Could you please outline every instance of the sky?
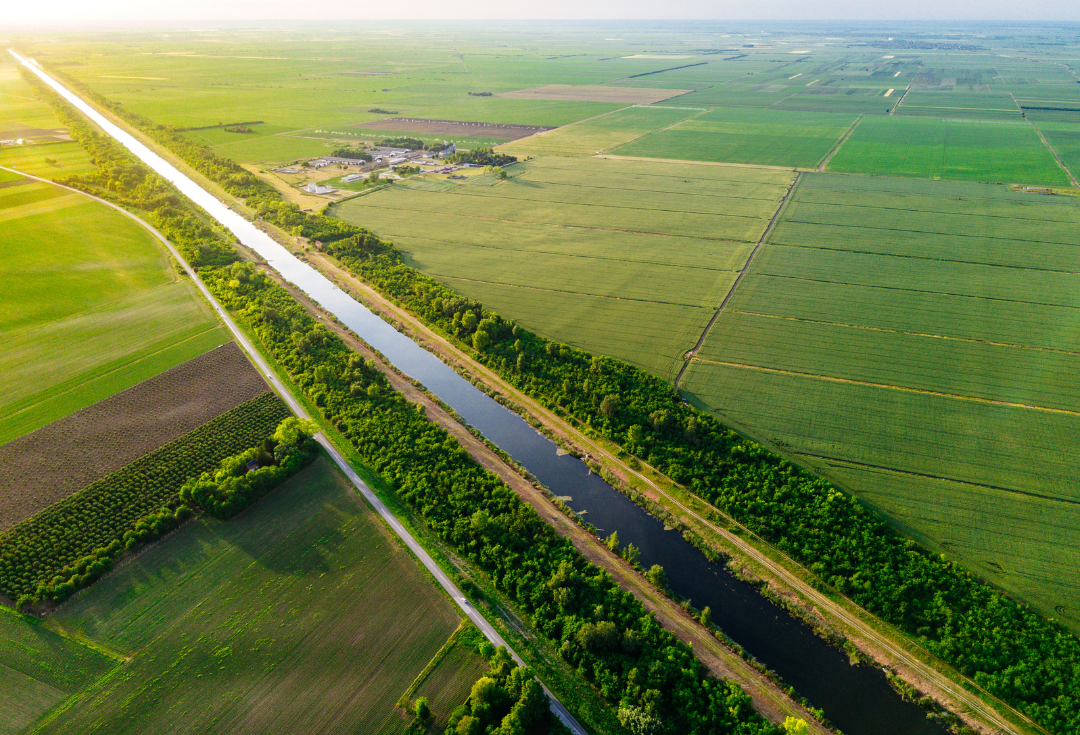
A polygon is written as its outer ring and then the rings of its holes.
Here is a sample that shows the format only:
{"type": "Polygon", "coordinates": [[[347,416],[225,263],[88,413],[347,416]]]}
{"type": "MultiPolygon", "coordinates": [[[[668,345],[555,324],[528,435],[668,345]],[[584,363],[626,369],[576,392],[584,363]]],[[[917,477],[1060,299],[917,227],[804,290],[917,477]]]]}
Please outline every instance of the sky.
{"type": "Polygon", "coordinates": [[[0,16],[0,30],[5,26],[133,23],[141,21],[258,20],[282,20],[381,19],[385,20],[488,19],[612,19],[845,20],[963,20],[1080,21],[1080,0],[1039,0],[1033,3],[1014,0],[545,0],[530,2],[506,0],[321,0],[300,3],[295,0],[185,0],[181,3],[146,0],[49,0],[41,3],[9,2],[0,16]]]}

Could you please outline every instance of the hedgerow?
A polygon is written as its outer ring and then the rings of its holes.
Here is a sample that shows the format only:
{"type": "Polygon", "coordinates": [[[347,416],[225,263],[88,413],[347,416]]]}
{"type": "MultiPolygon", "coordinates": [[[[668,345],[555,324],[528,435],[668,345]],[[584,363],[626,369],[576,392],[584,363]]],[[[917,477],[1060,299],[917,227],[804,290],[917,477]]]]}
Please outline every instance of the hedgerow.
{"type": "Polygon", "coordinates": [[[284,403],[273,393],[268,392],[245,403],[62,500],[0,535],[0,593],[24,606],[43,599],[60,600],[97,577],[103,560],[116,558],[130,538],[147,539],[146,530],[159,536],[165,525],[181,520],[176,512],[180,505],[179,491],[185,481],[217,466],[226,457],[263,442],[290,413],[284,403]]]}
{"type": "Polygon", "coordinates": [[[691,650],[659,625],[632,594],[621,590],[608,574],[584,560],[569,540],[559,536],[497,476],[481,468],[447,431],[425,419],[424,413],[391,388],[385,376],[307,314],[288,292],[250,265],[238,263],[225,268],[204,269],[201,276],[215,296],[253,330],[302,391],[352,444],[363,462],[374,469],[422,517],[433,532],[488,574],[494,584],[520,606],[533,628],[557,645],[561,655],[613,705],[636,708],[662,724],[666,733],[703,733],[775,734],[779,731],[756,714],[749,698],[736,684],[711,678],[691,650]]]}

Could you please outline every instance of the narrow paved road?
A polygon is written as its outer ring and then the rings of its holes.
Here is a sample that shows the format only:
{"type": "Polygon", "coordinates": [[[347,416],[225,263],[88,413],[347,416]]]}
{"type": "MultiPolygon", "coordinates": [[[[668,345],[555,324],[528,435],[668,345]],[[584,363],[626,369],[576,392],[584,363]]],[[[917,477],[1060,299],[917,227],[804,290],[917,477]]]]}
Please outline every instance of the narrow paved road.
{"type": "MultiPolygon", "coordinates": [[[[406,545],[467,616],[495,646],[505,646],[517,663],[523,664],[522,660],[493,626],[468,600],[462,592],[405,527],[358,475],[337,449],[322,433],[315,437],[336,464],[384,521],[406,545]]],[[[70,187],[63,186],[16,170],[0,166],[0,168],[76,192],[109,206],[138,223],[154,235],[177,260],[268,382],[299,418],[311,417],[269,366],[258,351],[227,313],[176,248],[158,231],[147,222],[115,204],[70,187]]],[[[587,735],[586,731],[547,687],[541,682],[551,701],[551,710],[574,735],[587,735]]]]}

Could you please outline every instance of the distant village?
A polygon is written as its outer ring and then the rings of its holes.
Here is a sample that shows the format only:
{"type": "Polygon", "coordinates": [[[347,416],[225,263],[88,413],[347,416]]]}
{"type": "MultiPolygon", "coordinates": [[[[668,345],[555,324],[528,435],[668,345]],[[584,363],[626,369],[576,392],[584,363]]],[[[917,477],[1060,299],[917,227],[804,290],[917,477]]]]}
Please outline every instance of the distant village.
{"type": "MultiPolygon", "coordinates": [[[[439,151],[380,146],[370,147],[364,151],[371,159],[329,156],[312,159],[299,166],[295,165],[277,168],[272,171],[285,174],[300,174],[306,170],[320,170],[332,166],[357,170],[341,178],[341,183],[348,184],[363,180],[376,170],[388,170],[380,175],[380,179],[395,180],[402,178],[395,170],[406,166],[411,174],[451,174],[461,169],[479,167],[470,163],[446,164],[445,159],[457,152],[456,146],[451,143],[439,151]]],[[[299,187],[306,193],[321,195],[331,194],[338,190],[333,186],[313,181],[299,187]]]]}

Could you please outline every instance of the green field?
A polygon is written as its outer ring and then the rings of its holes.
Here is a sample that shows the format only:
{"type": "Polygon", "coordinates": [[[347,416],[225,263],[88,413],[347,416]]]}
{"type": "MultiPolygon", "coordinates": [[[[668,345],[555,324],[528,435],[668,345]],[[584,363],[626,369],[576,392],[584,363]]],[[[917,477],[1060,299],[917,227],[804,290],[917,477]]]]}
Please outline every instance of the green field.
{"type": "Polygon", "coordinates": [[[789,173],[716,166],[551,157],[512,166],[513,177],[501,183],[488,175],[463,182],[416,180],[336,206],[334,214],[388,237],[406,252],[410,263],[467,295],[545,335],[591,351],[618,357],[671,380],[679,369],[682,354],[691,347],[721,301],[775,211],[791,179],[789,173]]]}
{"type": "Polygon", "coordinates": [[[704,407],[864,499],[902,529],[935,549],[946,550],[977,572],[1055,616],[1080,607],[1080,585],[1065,582],[1066,571],[1080,562],[1074,521],[1080,493],[1073,478],[1080,455],[1080,393],[1074,379],[1080,367],[1080,277],[1069,269],[1080,240],[1080,207],[1074,198],[1013,193],[1004,187],[811,174],[805,178],[687,372],[682,386],[704,407]]]}
{"type": "Polygon", "coordinates": [[[676,123],[694,114],[695,110],[669,108],[661,106],[634,106],[506,144],[499,150],[519,156],[539,155],[588,156],[619,146],[654,131],[676,123]]]}
{"type": "Polygon", "coordinates": [[[896,175],[936,179],[1068,186],[1070,181],[1032,126],[1021,122],[965,120],[894,116],[865,117],[830,162],[827,170],[845,173],[896,175]]]}
{"type": "Polygon", "coordinates": [[[219,324],[187,278],[179,279],[159,244],[138,223],[87,197],[44,183],[14,181],[0,190],[0,277],[6,285],[0,298],[0,336],[5,344],[0,363],[0,442],[8,441],[228,341],[229,335],[219,324]]]}
{"type": "Polygon", "coordinates": [[[1043,133],[1074,177],[1080,176],[1080,118],[1078,113],[1073,123],[1047,122],[1037,123],[1039,128],[1043,133]]]}
{"type": "MultiPolygon", "coordinates": [[[[6,645],[0,644],[0,670],[9,684],[0,696],[4,724],[38,720],[33,732],[125,733],[162,732],[336,732],[403,733],[409,722],[393,706],[458,625],[456,609],[431,583],[327,459],[322,459],[233,521],[196,520],[129,561],[55,614],[46,627],[0,611],[6,645]],[[74,641],[80,640],[131,659],[124,663],[91,651],[74,641]],[[54,706],[74,691],[62,706],[54,706]]],[[[467,649],[449,654],[420,687],[443,718],[475,679],[480,660],[467,649]]]]}
{"type": "Polygon", "coordinates": [[[661,131],[649,134],[609,151],[617,155],[808,168],[816,167],[857,118],[853,115],[730,108],[723,108],[700,115],[661,131]]]}

